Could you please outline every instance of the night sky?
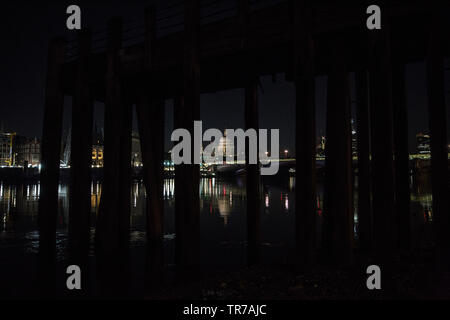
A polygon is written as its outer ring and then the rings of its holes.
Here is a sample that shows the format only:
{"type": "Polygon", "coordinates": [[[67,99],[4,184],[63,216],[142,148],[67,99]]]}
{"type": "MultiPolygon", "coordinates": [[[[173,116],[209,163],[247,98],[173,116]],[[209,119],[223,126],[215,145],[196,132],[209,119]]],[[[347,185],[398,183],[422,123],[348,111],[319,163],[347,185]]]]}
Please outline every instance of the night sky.
{"type": "MultiPolygon", "coordinates": [[[[66,7],[70,4],[79,4],[82,12],[82,27],[89,27],[95,30],[104,28],[109,17],[120,15],[127,19],[143,19],[143,8],[152,2],[135,1],[130,3],[116,1],[83,3],[62,1],[42,4],[16,1],[2,4],[2,24],[0,34],[3,44],[0,51],[1,71],[0,87],[1,93],[0,122],[6,130],[14,131],[21,135],[41,137],[42,128],[47,56],[47,48],[50,38],[63,34],[73,37],[73,33],[66,29],[66,7]]],[[[260,109],[260,128],[280,128],[280,148],[294,150],[295,99],[293,83],[284,82],[284,75],[278,74],[275,84],[270,76],[261,79],[262,86],[259,93],[260,109]]],[[[243,88],[201,96],[201,114],[204,130],[211,126],[219,129],[244,127],[244,99],[243,88]]],[[[411,152],[415,152],[415,134],[428,129],[426,86],[424,62],[407,66],[406,84],[407,88],[407,100],[409,111],[409,144],[411,152]]],[[[325,134],[326,77],[318,77],[317,82],[317,132],[321,135],[325,134]]],[[[169,146],[170,133],[172,129],[172,101],[166,101],[167,128],[166,147],[169,146]]],[[[96,103],[95,120],[100,129],[103,125],[103,105],[96,103]]],[[[70,100],[67,98],[64,128],[67,133],[70,126],[70,100]]],[[[446,86],[450,92],[450,84],[447,80],[446,86]]],[[[450,111],[448,117],[450,121],[450,111]]]]}

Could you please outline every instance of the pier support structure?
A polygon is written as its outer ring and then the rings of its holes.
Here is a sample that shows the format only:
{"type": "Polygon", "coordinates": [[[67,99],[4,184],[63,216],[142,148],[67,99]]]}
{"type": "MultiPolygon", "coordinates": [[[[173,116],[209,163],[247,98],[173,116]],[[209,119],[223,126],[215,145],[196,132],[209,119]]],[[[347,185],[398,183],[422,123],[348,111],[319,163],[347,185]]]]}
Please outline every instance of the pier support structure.
{"type": "Polygon", "coordinates": [[[48,56],[44,117],[41,151],[41,162],[40,191],[38,220],[39,234],[39,272],[40,284],[44,290],[51,291],[55,286],[56,232],[56,221],[58,209],[58,191],[62,125],[64,98],[62,87],[62,66],[64,63],[66,41],[62,38],[55,38],[50,42],[48,56]]]}
{"type": "MultiPolygon", "coordinates": [[[[369,48],[369,67],[371,135],[372,177],[373,211],[373,234],[375,254],[380,265],[391,262],[392,254],[396,243],[395,238],[395,206],[394,201],[395,197],[394,176],[393,143],[392,73],[390,42],[390,31],[387,19],[383,19],[383,28],[379,30],[371,30],[369,37],[370,41],[369,48]]],[[[384,16],[388,16],[387,12],[384,16]]]]}
{"type": "MultiPolygon", "coordinates": [[[[69,210],[69,249],[72,263],[80,266],[83,274],[87,274],[88,258],[90,238],[91,185],[92,147],[93,117],[93,101],[90,90],[90,75],[89,70],[91,43],[91,33],[87,30],[82,30],[77,33],[78,39],[78,56],[77,69],[78,67],[76,90],[73,100],[72,111],[71,154],[70,164],[71,168],[71,176],[69,210]]],[[[87,280],[87,276],[83,276],[83,280],[87,280]]],[[[82,288],[87,287],[85,282],[82,288]]]]}
{"type": "Polygon", "coordinates": [[[108,27],[107,60],[107,70],[105,88],[105,118],[104,141],[104,178],[101,199],[96,228],[96,244],[98,255],[100,259],[99,267],[105,290],[126,290],[128,269],[128,256],[130,217],[131,183],[131,135],[132,113],[132,101],[129,96],[121,75],[120,68],[121,61],[120,54],[122,43],[122,19],[114,18],[109,21],[108,27]],[[107,287],[110,281],[107,277],[115,273],[122,272],[124,281],[113,288],[107,287]]]}
{"type": "Polygon", "coordinates": [[[410,189],[408,137],[408,112],[406,102],[405,73],[405,66],[399,58],[394,58],[392,78],[393,80],[393,115],[394,145],[394,158],[395,178],[396,220],[399,248],[402,250],[409,250],[411,246],[411,225],[410,202],[410,189]]]}
{"type": "MultiPolygon", "coordinates": [[[[260,200],[260,181],[259,156],[259,147],[256,148],[257,155],[256,159],[258,164],[249,164],[250,155],[249,154],[250,150],[249,139],[246,139],[246,149],[245,147],[246,161],[245,167],[246,171],[246,190],[247,212],[247,265],[253,265],[260,262],[260,200]]],[[[256,81],[249,83],[245,89],[245,130],[252,129],[258,134],[259,125],[258,100],[258,86],[256,81]]],[[[255,143],[258,145],[258,136],[255,143]]]]}
{"type": "Polygon", "coordinates": [[[144,181],[147,193],[146,210],[146,224],[147,242],[146,269],[148,284],[151,286],[159,286],[162,280],[164,263],[163,243],[164,231],[164,207],[163,192],[164,178],[163,174],[164,150],[164,100],[160,99],[151,99],[149,94],[144,92],[137,103],[137,111],[141,148],[144,170],[144,181]]]}
{"type": "Polygon", "coordinates": [[[314,260],[316,237],[316,202],[316,136],[315,113],[315,89],[314,66],[314,46],[312,34],[312,4],[310,0],[304,1],[291,1],[293,28],[292,38],[293,56],[293,78],[295,82],[296,104],[295,146],[296,152],[296,184],[295,195],[296,199],[295,214],[295,238],[297,261],[300,265],[307,266],[313,264],[314,260]]]}
{"type": "Polygon", "coordinates": [[[369,92],[368,75],[367,70],[360,70],[355,72],[356,94],[357,137],[358,167],[358,200],[357,204],[358,208],[359,242],[360,247],[364,249],[368,249],[372,248],[372,211],[371,200],[370,177],[370,124],[369,116],[370,112],[369,99],[369,92]]]}
{"type": "Polygon", "coordinates": [[[326,143],[325,184],[325,195],[323,237],[323,247],[326,259],[340,266],[347,266],[351,264],[353,259],[353,242],[352,163],[351,126],[350,91],[349,75],[346,64],[345,41],[337,35],[333,42],[334,53],[332,58],[328,80],[327,113],[326,133],[327,139],[326,143]]]}
{"type": "MultiPolygon", "coordinates": [[[[192,164],[185,164],[177,165],[175,169],[175,187],[176,197],[175,202],[176,236],[176,257],[177,273],[180,280],[199,273],[200,247],[199,194],[199,182],[200,176],[199,165],[191,161],[192,164]]],[[[199,0],[190,0],[185,2],[185,15],[184,19],[185,27],[183,73],[183,97],[175,99],[174,108],[175,128],[186,128],[194,137],[194,121],[200,120],[200,77],[199,44],[200,8],[199,0]]],[[[198,156],[193,142],[192,159],[198,156]]]]}
{"type": "Polygon", "coordinates": [[[430,18],[429,40],[428,44],[426,61],[427,65],[428,106],[430,135],[431,163],[432,198],[433,200],[433,222],[435,226],[438,246],[441,251],[441,256],[446,256],[445,262],[449,263],[450,239],[450,204],[448,158],[447,135],[447,113],[445,101],[444,68],[444,55],[443,51],[444,41],[442,21],[443,17],[435,13],[430,18]]]}

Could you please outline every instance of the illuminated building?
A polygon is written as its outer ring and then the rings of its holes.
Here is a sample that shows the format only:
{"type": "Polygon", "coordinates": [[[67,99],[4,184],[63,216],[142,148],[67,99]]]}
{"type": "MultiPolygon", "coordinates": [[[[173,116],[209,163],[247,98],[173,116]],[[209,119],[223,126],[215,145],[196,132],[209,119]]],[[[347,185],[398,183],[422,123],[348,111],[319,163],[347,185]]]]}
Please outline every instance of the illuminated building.
{"type": "Polygon", "coordinates": [[[418,153],[421,154],[430,154],[430,135],[422,133],[418,133],[416,136],[417,148],[418,153]]]}
{"type": "MultiPolygon", "coordinates": [[[[227,154],[227,149],[230,153],[230,150],[234,149],[234,141],[227,141],[226,136],[226,132],[225,132],[223,137],[220,137],[219,141],[219,145],[217,149],[217,155],[214,153],[213,155],[215,160],[217,161],[221,160],[219,158],[219,154],[222,153],[223,158],[223,162],[227,160],[226,156],[227,154]]],[[[236,153],[236,150],[234,150],[234,153],[236,153]]]]}
{"type": "Polygon", "coordinates": [[[2,130],[1,132],[0,130],[0,166],[12,166],[14,163],[13,142],[16,134],[11,132],[6,132],[2,130]]]}
{"type": "Polygon", "coordinates": [[[24,166],[38,166],[40,163],[40,141],[36,138],[28,138],[20,136],[17,136],[14,142],[13,148],[15,156],[15,165],[24,166]]]}
{"type": "MultiPolygon", "coordinates": [[[[103,139],[102,135],[100,133],[96,133],[93,140],[92,151],[92,165],[95,167],[102,167],[103,165],[104,152],[103,139]]],[[[140,142],[138,133],[132,132],[132,139],[131,162],[132,166],[142,166],[142,159],[140,147],[140,142]]]]}

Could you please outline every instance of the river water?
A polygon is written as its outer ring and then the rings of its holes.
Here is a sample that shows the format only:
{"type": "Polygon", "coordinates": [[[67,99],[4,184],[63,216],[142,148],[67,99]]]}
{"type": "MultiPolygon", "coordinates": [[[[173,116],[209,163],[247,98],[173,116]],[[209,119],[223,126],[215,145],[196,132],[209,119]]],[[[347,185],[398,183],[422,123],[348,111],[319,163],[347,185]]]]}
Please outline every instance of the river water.
{"type": "MultiPolygon", "coordinates": [[[[230,179],[210,178],[202,178],[200,184],[200,215],[202,247],[201,252],[202,264],[206,270],[227,270],[246,266],[246,213],[245,180],[235,177],[230,179]]],[[[7,184],[0,181],[0,273],[20,271],[27,273],[27,267],[23,265],[27,258],[34,256],[38,249],[38,237],[37,224],[40,187],[39,183],[27,184],[7,184]]],[[[285,264],[292,258],[294,239],[295,177],[286,176],[270,182],[263,181],[261,203],[261,221],[262,255],[263,262],[271,264],[285,264]]],[[[432,221],[431,198],[428,178],[412,179],[411,188],[411,213],[413,224],[413,234],[414,246],[419,247],[427,244],[428,239],[425,231],[432,221]]],[[[131,241],[130,246],[138,251],[145,246],[145,205],[146,191],[142,181],[133,181],[131,193],[131,241]]],[[[174,179],[164,180],[165,224],[165,253],[166,265],[170,268],[174,262],[175,223],[174,218],[175,192],[174,179]]],[[[66,256],[69,198],[69,186],[62,183],[59,187],[59,213],[57,219],[57,253],[59,261],[64,261],[66,256]]],[[[91,231],[92,239],[95,232],[95,220],[102,188],[101,182],[93,182],[91,186],[91,216],[92,226],[91,231]]],[[[323,184],[319,182],[317,201],[318,230],[320,235],[320,229],[323,201],[323,184]]],[[[355,208],[355,238],[358,239],[358,216],[355,208]]],[[[357,191],[353,201],[357,204],[357,191]]],[[[136,265],[144,265],[137,260],[136,265]]]]}

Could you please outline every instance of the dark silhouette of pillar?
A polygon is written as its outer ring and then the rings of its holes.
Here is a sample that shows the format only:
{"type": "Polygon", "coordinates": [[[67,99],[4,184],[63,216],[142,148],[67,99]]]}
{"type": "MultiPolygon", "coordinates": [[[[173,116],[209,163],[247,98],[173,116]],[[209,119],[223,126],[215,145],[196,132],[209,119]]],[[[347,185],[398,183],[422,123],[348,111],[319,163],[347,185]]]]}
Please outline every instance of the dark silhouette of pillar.
{"type": "Polygon", "coordinates": [[[332,63],[328,81],[326,138],[326,160],[325,205],[324,209],[323,246],[326,260],[330,258],[332,262],[342,266],[351,265],[353,257],[353,230],[352,171],[351,124],[351,114],[349,93],[350,89],[349,74],[346,68],[346,57],[343,49],[346,45],[342,38],[335,36],[334,41],[332,63]]]}
{"type": "Polygon", "coordinates": [[[291,5],[293,17],[293,67],[296,97],[296,182],[295,194],[296,198],[295,215],[295,241],[298,262],[305,266],[313,264],[316,238],[316,163],[316,138],[315,115],[315,94],[314,61],[312,30],[312,16],[311,1],[291,1],[291,5]]]}
{"type": "Polygon", "coordinates": [[[101,252],[112,252],[118,249],[119,209],[119,188],[120,174],[119,169],[121,120],[120,116],[121,102],[123,98],[122,91],[122,85],[120,77],[120,58],[119,53],[122,43],[122,21],[118,18],[113,18],[108,24],[107,64],[105,92],[105,113],[104,136],[104,180],[102,188],[102,193],[96,229],[96,242],[101,252]]]}
{"type": "MultiPolygon", "coordinates": [[[[247,211],[247,261],[248,265],[253,265],[260,262],[260,181],[259,156],[257,157],[257,164],[249,164],[249,154],[250,148],[249,143],[249,139],[246,139],[246,166],[246,189],[247,211]]],[[[255,81],[245,87],[245,129],[255,129],[257,133],[259,128],[258,117],[259,117],[258,108],[258,89],[257,82],[255,81]]],[[[257,154],[259,154],[259,147],[257,147],[257,154]]]]}
{"type": "Polygon", "coordinates": [[[96,228],[96,244],[99,261],[99,271],[101,278],[102,288],[108,294],[121,294],[126,290],[128,273],[129,273],[128,258],[130,215],[131,185],[131,138],[132,104],[120,72],[120,49],[122,45],[122,19],[113,17],[108,23],[107,63],[105,93],[105,117],[104,140],[104,177],[99,211],[96,228]],[[109,277],[114,277],[118,280],[112,284],[109,277]]]}
{"type": "Polygon", "coordinates": [[[380,266],[391,263],[392,253],[396,243],[395,238],[395,214],[394,199],[395,195],[394,180],[393,146],[392,77],[389,28],[386,17],[390,14],[387,12],[382,15],[382,29],[369,31],[370,42],[369,49],[369,67],[371,134],[372,176],[373,211],[373,236],[375,253],[380,266]]]}
{"type": "MultiPolygon", "coordinates": [[[[247,265],[253,265],[260,262],[260,177],[259,164],[249,164],[249,153],[250,149],[248,138],[245,143],[246,165],[245,163],[246,175],[247,225],[247,265]]],[[[245,125],[246,129],[255,129],[257,133],[259,127],[258,114],[258,83],[257,79],[251,77],[254,72],[253,60],[249,60],[246,64],[249,76],[248,82],[245,88],[245,125]]],[[[248,32],[248,23],[250,11],[250,4],[248,0],[238,0],[237,3],[240,28],[241,49],[245,50],[247,46],[248,32]]],[[[259,163],[259,153],[257,159],[259,163]]],[[[258,145],[257,150],[260,150],[258,145]]]]}
{"type": "Polygon", "coordinates": [[[55,38],[50,42],[48,55],[45,99],[44,120],[41,149],[41,172],[40,179],[41,187],[40,191],[38,223],[39,227],[39,280],[42,289],[47,290],[50,295],[55,286],[55,278],[56,230],[56,220],[58,209],[58,192],[61,140],[62,121],[64,98],[62,90],[62,66],[64,62],[65,48],[65,39],[61,38],[55,38]]]}
{"type": "Polygon", "coordinates": [[[158,287],[162,284],[163,277],[164,257],[163,247],[164,225],[164,202],[163,198],[164,168],[163,164],[164,160],[164,100],[160,98],[155,98],[155,93],[150,90],[155,86],[151,79],[151,72],[154,62],[153,60],[155,48],[156,16],[155,8],[152,6],[145,9],[145,72],[141,80],[143,85],[140,92],[136,106],[140,138],[141,152],[143,161],[144,183],[147,191],[146,212],[146,230],[147,242],[146,265],[146,278],[149,289],[154,289],[158,287]]]}
{"type": "Polygon", "coordinates": [[[164,224],[164,212],[163,189],[164,178],[163,174],[164,148],[164,99],[156,99],[150,100],[149,94],[143,93],[140,98],[137,104],[137,112],[140,136],[141,150],[143,162],[144,176],[144,181],[147,192],[147,206],[146,210],[147,222],[147,278],[150,285],[159,285],[162,281],[164,261],[163,248],[164,224]]]}
{"type": "Polygon", "coordinates": [[[359,243],[361,248],[369,250],[372,246],[372,216],[371,205],[370,182],[370,136],[369,107],[368,74],[366,70],[362,70],[355,73],[356,91],[357,137],[358,157],[358,205],[359,243]]]}
{"type": "MultiPolygon", "coordinates": [[[[198,164],[193,164],[194,153],[192,152],[191,164],[182,164],[176,166],[175,177],[175,197],[176,241],[176,255],[177,273],[180,280],[199,274],[200,244],[199,201],[199,185],[200,173],[198,164]]],[[[190,0],[185,2],[185,15],[184,20],[185,26],[184,37],[183,86],[183,96],[180,100],[176,99],[174,111],[175,115],[175,128],[184,128],[188,130],[193,138],[194,134],[194,121],[200,119],[200,76],[199,53],[199,43],[198,32],[200,21],[200,8],[198,0],[190,0]]]]}
{"type": "Polygon", "coordinates": [[[121,107],[119,116],[121,124],[119,135],[120,135],[120,147],[118,148],[119,156],[119,200],[120,204],[119,213],[119,247],[126,255],[129,247],[130,233],[131,196],[132,168],[132,162],[131,158],[132,150],[132,126],[133,104],[133,99],[130,88],[127,86],[122,86],[124,87],[121,107]]]}
{"type": "Polygon", "coordinates": [[[427,52],[427,75],[428,97],[428,105],[430,136],[431,160],[431,175],[433,207],[433,222],[435,227],[438,246],[440,253],[440,259],[445,257],[444,261],[449,261],[450,239],[450,205],[448,161],[447,133],[446,112],[444,78],[444,42],[442,17],[433,14],[430,21],[429,40],[427,52]]]}
{"type": "MultiPolygon", "coordinates": [[[[188,235],[184,235],[186,227],[184,221],[185,209],[189,214],[193,214],[187,210],[189,205],[188,200],[189,192],[185,192],[187,181],[185,180],[187,175],[187,164],[174,165],[175,177],[175,231],[176,235],[175,242],[175,262],[177,269],[177,277],[181,279],[183,275],[182,271],[183,261],[188,253],[184,253],[188,250],[184,246],[186,242],[182,239],[188,235]],[[180,189],[180,193],[176,191],[180,189]]],[[[184,128],[184,111],[183,107],[184,101],[182,97],[178,96],[173,99],[173,106],[174,119],[173,126],[175,131],[178,128],[184,128]]]]}
{"type": "Polygon", "coordinates": [[[81,267],[83,283],[82,290],[86,289],[87,271],[90,236],[91,185],[92,147],[93,115],[93,101],[89,87],[90,77],[89,71],[90,67],[91,35],[90,31],[83,30],[78,32],[78,52],[76,91],[73,98],[72,117],[71,146],[71,157],[70,161],[71,169],[70,199],[69,208],[69,247],[71,258],[71,263],[75,264],[81,267]]]}
{"type": "Polygon", "coordinates": [[[406,102],[405,75],[405,68],[404,64],[396,59],[393,68],[393,81],[392,85],[393,95],[394,139],[395,177],[396,218],[399,247],[403,250],[408,250],[411,245],[411,227],[410,204],[409,169],[408,131],[408,112],[406,102]]]}

